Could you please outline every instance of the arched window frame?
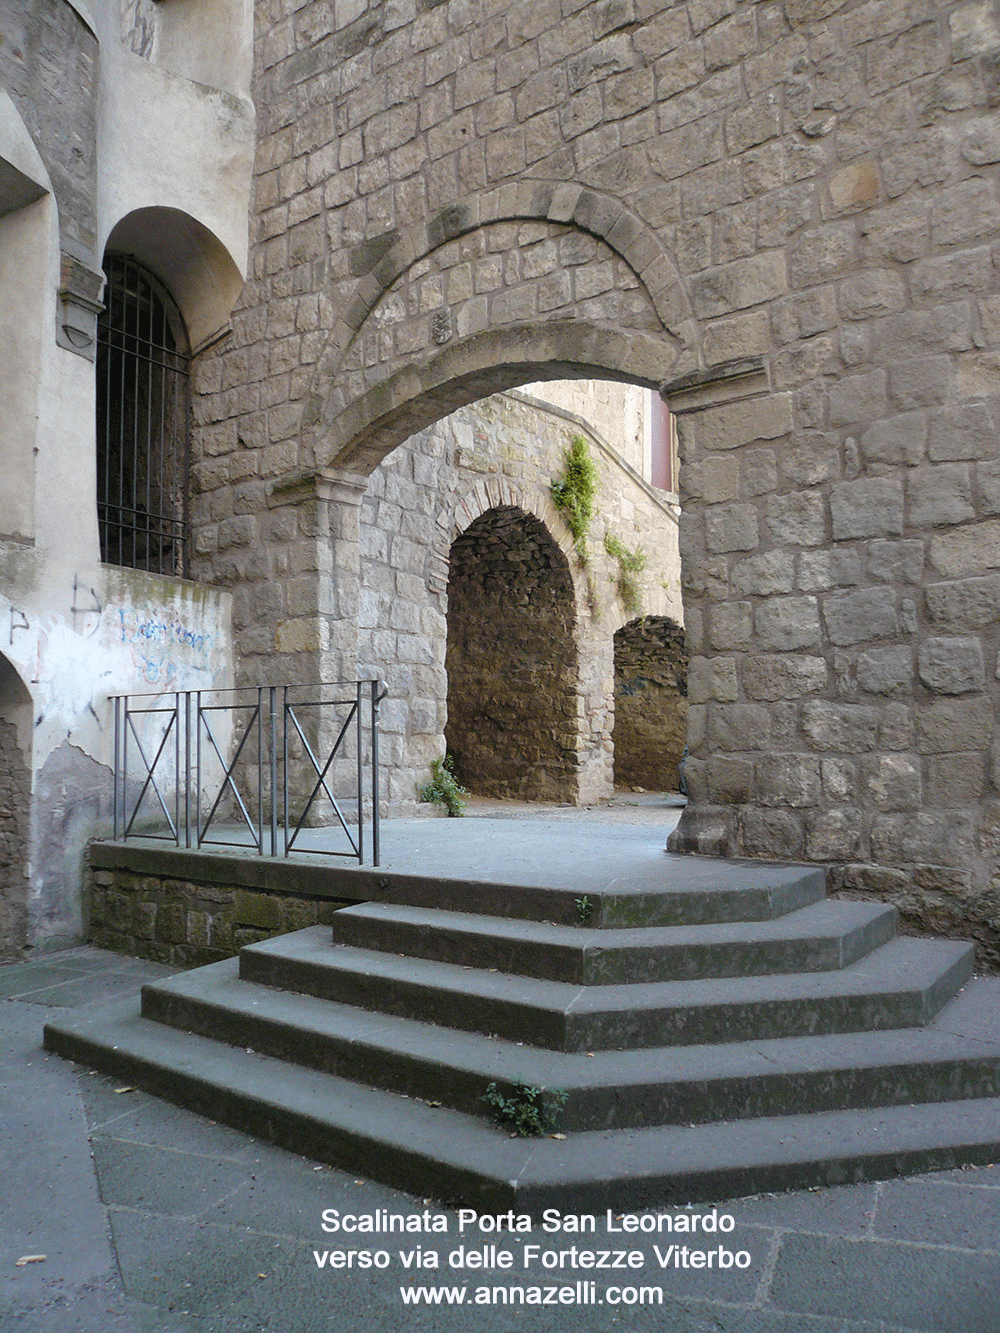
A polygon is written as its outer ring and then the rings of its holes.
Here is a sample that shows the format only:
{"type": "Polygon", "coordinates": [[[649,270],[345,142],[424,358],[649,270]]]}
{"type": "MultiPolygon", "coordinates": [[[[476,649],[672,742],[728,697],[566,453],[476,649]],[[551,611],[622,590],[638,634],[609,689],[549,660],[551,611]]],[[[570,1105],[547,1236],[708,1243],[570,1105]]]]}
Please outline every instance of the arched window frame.
{"type": "Polygon", "coordinates": [[[171,575],[186,576],[189,556],[189,340],[180,310],[168,291],[146,267],[130,255],[110,254],[105,258],[105,308],[98,325],[97,390],[97,505],[102,559],[105,563],[171,575]]]}

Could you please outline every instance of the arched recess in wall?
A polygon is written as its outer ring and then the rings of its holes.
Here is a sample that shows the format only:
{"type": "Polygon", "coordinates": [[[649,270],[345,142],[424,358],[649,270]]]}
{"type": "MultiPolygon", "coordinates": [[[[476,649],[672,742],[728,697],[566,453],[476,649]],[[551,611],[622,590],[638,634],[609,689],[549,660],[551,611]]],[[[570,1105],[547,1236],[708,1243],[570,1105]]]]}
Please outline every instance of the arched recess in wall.
{"type": "Polygon", "coordinates": [[[31,542],[35,535],[35,450],[43,350],[52,340],[54,328],[54,293],[48,279],[52,198],[44,165],[10,97],[0,90],[0,365],[4,366],[0,408],[0,538],[31,542]]]}
{"type": "Polygon", "coordinates": [[[242,290],[243,280],[233,258],[223,243],[205,226],[187,213],[168,207],[150,207],[132,211],[112,228],[106,243],[106,253],[134,257],[159,280],[176,301],[185,323],[194,355],[226,331],[231,312],[242,290]]]}
{"type": "Polygon", "coordinates": [[[0,960],[9,960],[20,955],[26,945],[28,910],[28,865],[30,837],[32,702],[30,694],[13,665],[0,653],[0,960]]]}
{"type": "Polygon", "coordinates": [[[679,767],[686,742],[687,722],[687,656],[683,629],[667,616],[644,616],[632,620],[614,632],[615,717],[613,734],[615,786],[652,791],[679,790],[679,767]]]}
{"type": "Polygon", "coordinates": [[[448,679],[448,719],[444,738],[460,779],[475,794],[494,797],[572,802],[576,798],[581,740],[577,714],[578,660],[574,587],[567,558],[542,522],[518,507],[507,505],[490,509],[468,525],[451,546],[448,588],[446,671],[448,679]]]}

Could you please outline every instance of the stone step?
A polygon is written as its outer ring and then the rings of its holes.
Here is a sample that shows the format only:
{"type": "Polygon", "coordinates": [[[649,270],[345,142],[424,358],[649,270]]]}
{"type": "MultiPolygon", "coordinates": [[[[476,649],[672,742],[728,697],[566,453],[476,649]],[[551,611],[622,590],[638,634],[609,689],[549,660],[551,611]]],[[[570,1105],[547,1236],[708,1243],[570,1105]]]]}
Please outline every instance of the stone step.
{"type": "Polygon", "coordinates": [[[578,888],[579,870],[568,866],[565,885],[542,886],[443,878],[374,870],[327,871],[330,883],[342,883],[349,876],[344,896],[361,897],[366,901],[424,907],[468,914],[554,922],[571,925],[587,924],[595,928],[636,927],[775,919],[825,897],[825,871],[804,866],[661,853],[662,857],[632,884],[627,878],[613,879],[606,887],[578,888]]]}
{"type": "Polygon", "coordinates": [[[586,1051],[747,1040],[924,1025],[972,974],[973,947],[950,941],[896,939],[840,971],[783,975],[582,987],[569,983],[509,975],[329,943],[326,927],[318,927],[247,946],[240,953],[240,975],[246,980],[413,1019],[565,1051],[586,1051]]]}
{"type": "Polygon", "coordinates": [[[358,904],[335,913],[332,929],[334,943],[581,985],[617,984],[841,969],[895,936],[896,910],[878,903],[825,899],[774,920],[640,928],[594,928],[484,916],[391,904],[358,904]]]}
{"type": "Polygon", "coordinates": [[[514,1139],[480,1119],[180,1031],[141,1017],[129,1001],[72,1013],[46,1026],[46,1048],[287,1148],[417,1194],[459,1201],[480,1211],[540,1212],[544,1208],[592,1212],[714,1200],[767,1191],[833,1184],[994,1161],[1000,1154],[1000,1098],[978,1099],[872,1109],[865,1108],[701,1125],[573,1134],[564,1139],[514,1139]]]}
{"type": "Polygon", "coordinates": [[[592,1056],[554,1052],[385,1015],[241,981],[235,960],[230,960],[146,986],[142,1000],[143,1017],[342,1077],[484,1117],[490,1112],[482,1097],[491,1081],[507,1096],[514,1080],[567,1093],[558,1126],[569,1132],[676,1124],[996,1095],[1000,1092],[1000,1039],[996,1031],[1000,982],[977,982],[964,989],[928,1027],[718,1045],[599,1052],[592,1056]]]}

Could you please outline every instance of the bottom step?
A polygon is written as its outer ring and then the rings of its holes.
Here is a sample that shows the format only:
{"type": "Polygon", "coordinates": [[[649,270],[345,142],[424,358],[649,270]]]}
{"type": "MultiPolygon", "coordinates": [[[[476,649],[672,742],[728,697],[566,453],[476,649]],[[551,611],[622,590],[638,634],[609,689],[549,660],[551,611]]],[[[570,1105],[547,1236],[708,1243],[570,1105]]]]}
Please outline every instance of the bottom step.
{"type": "Polygon", "coordinates": [[[780,1117],[699,1126],[574,1133],[566,1139],[514,1139],[479,1119],[168,1028],[142,1018],[134,1000],[90,1009],[45,1026],[46,1049],[115,1075],[164,1098],[285,1147],[411,1192],[488,1211],[516,1210],[537,1215],[545,1207],[587,1212],[722,1200],[761,1192],[846,1183],[989,1162],[1000,1158],[1000,1098],[780,1117]]]}

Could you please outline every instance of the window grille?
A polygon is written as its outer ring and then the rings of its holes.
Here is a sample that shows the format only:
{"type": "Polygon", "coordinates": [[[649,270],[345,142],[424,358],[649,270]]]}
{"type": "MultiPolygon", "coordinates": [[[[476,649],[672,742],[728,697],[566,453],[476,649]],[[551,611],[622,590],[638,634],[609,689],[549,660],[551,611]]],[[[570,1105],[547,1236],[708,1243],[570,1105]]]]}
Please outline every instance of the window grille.
{"type": "Polygon", "coordinates": [[[97,495],[101,558],[106,563],[174,575],[186,574],[188,551],[188,342],[179,310],[162,285],[134,259],[113,255],[106,261],[105,309],[99,320],[97,370],[97,495]]]}

